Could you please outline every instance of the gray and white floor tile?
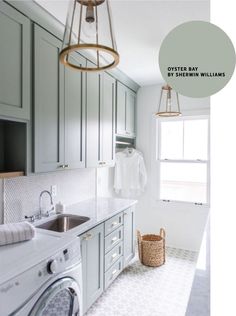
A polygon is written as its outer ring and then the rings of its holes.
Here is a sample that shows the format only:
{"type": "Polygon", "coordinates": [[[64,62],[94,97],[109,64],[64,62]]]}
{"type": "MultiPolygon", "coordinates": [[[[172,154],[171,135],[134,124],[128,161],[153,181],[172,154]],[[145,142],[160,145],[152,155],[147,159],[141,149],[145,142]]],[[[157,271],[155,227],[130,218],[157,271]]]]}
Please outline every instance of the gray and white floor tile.
{"type": "Polygon", "coordinates": [[[189,251],[173,248],[167,248],[166,262],[163,266],[156,268],[147,267],[141,264],[136,256],[132,262],[119,276],[108,289],[87,312],[86,316],[176,316],[184,316],[187,306],[193,280],[196,265],[197,253],[189,251]]]}

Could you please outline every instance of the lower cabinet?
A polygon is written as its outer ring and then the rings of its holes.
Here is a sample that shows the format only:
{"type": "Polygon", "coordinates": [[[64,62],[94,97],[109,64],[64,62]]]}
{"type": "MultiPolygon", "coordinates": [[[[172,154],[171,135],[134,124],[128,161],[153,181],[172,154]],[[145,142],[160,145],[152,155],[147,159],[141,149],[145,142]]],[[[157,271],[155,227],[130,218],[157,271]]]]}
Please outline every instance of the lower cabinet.
{"type": "Polygon", "coordinates": [[[89,308],[97,299],[111,284],[128,264],[135,254],[135,250],[134,217],[135,207],[133,206],[116,215],[80,236],[81,241],[83,280],[83,313],[86,313],[89,308]]]}
{"type": "Polygon", "coordinates": [[[104,288],[103,284],[104,280],[103,278],[104,270],[104,225],[103,223],[99,225],[80,236],[81,242],[82,257],[83,289],[83,312],[84,314],[97,299],[102,293],[104,288]]]}
{"type": "Polygon", "coordinates": [[[130,261],[135,255],[135,211],[134,207],[130,207],[130,208],[124,211],[123,214],[123,220],[124,232],[123,236],[124,242],[124,268],[128,265],[130,261]]]}

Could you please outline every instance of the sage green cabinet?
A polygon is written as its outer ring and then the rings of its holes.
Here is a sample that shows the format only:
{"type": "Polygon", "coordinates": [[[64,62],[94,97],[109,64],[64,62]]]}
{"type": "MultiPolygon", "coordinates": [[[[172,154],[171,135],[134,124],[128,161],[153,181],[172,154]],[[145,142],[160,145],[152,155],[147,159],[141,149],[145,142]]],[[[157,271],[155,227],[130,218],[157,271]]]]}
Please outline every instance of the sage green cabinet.
{"type": "Polygon", "coordinates": [[[65,118],[64,105],[64,68],[59,62],[59,54],[61,46],[61,42],[48,32],[36,25],[34,25],[34,168],[35,172],[39,172],[54,171],[63,167],[65,158],[64,153],[64,122],[65,118]]]}
{"type": "Polygon", "coordinates": [[[114,161],[114,120],[115,98],[115,79],[106,73],[98,74],[100,73],[87,73],[86,76],[86,127],[86,167],[93,167],[112,165],[114,161]]]}
{"type": "Polygon", "coordinates": [[[84,314],[97,299],[102,293],[104,288],[104,278],[103,280],[104,272],[104,222],[89,231],[80,236],[81,243],[82,261],[83,290],[83,312],[84,314]]]}
{"type": "MultiPolygon", "coordinates": [[[[84,126],[85,113],[84,92],[84,77],[82,73],[64,67],[59,61],[59,55],[61,48],[61,41],[35,24],[34,29],[34,134],[34,172],[42,172],[85,167],[85,124],[84,126]]],[[[77,54],[70,58],[74,58],[76,63],[85,65],[86,60],[81,56],[77,54]]]]}
{"type": "MultiPolygon", "coordinates": [[[[65,167],[71,169],[85,167],[85,126],[84,122],[85,118],[84,85],[84,74],[80,72],[65,67],[65,132],[65,167]]],[[[81,66],[85,66],[86,60],[81,56],[76,53],[73,56],[74,62],[81,66]]]]}
{"type": "Polygon", "coordinates": [[[30,20],[14,9],[1,1],[0,4],[0,115],[16,118],[25,119],[30,119],[30,62],[31,58],[30,53],[31,36],[30,31],[30,20]]]}
{"type": "Polygon", "coordinates": [[[114,115],[115,109],[115,86],[116,82],[114,78],[107,73],[103,73],[102,80],[101,104],[100,109],[100,164],[105,165],[111,165],[114,163],[115,151],[115,145],[114,147],[115,139],[115,132],[114,127],[115,123],[114,119],[115,119],[114,115]]]}
{"type": "Polygon", "coordinates": [[[86,75],[86,167],[98,167],[101,155],[100,150],[100,109],[101,99],[100,95],[101,77],[101,73],[91,72],[92,73],[87,72],[86,75]]]}
{"type": "Polygon", "coordinates": [[[123,136],[126,136],[131,137],[135,136],[135,113],[136,95],[133,91],[121,83],[117,81],[117,91],[116,112],[116,134],[123,136]]]}
{"type": "Polygon", "coordinates": [[[135,109],[136,99],[136,95],[132,90],[128,89],[126,93],[126,121],[125,119],[126,125],[126,134],[129,136],[134,136],[135,134],[135,109]]]}
{"type": "Polygon", "coordinates": [[[123,212],[123,223],[124,231],[123,235],[124,245],[123,255],[124,261],[124,268],[127,266],[130,261],[135,255],[135,211],[134,206],[129,208],[123,212]]]}

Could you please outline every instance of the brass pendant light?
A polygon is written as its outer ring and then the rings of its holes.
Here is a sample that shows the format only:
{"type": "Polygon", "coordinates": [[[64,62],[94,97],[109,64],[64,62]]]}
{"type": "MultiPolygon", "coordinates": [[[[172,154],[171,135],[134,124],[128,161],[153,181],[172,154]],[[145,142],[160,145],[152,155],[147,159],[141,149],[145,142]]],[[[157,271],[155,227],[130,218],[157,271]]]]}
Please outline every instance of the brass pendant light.
{"type": "Polygon", "coordinates": [[[119,63],[119,56],[116,45],[112,23],[111,12],[109,0],[71,0],[69,5],[64,35],[62,51],[60,53],[60,60],[64,65],[77,70],[89,72],[92,71],[101,71],[113,68],[119,63]],[[93,63],[89,63],[84,67],[78,64],[73,57],[74,52],[81,53],[85,52],[86,56],[90,56],[93,63]]]}
{"type": "Polygon", "coordinates": [[[177,92],[173,91],[171,87],[167,84],[168,85],[163,86],[161,90],[160,99],[159,103],[158,112],[154,115],[161,117],[172,117],[179,116],[181,115],[179,103],[179,97],[177,92]]]}

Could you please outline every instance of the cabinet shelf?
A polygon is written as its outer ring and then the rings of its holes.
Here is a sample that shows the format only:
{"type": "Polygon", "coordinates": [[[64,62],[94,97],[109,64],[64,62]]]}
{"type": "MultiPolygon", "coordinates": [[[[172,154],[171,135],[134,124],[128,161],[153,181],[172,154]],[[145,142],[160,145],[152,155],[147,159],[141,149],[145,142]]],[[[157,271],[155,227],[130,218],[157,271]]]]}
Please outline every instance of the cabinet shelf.
{"type": "Polygon", "coordinates": [[[9,172],[1,172],[0,170],[0,179],[13,178],[17,177],[24,176],[24,172],[23,171],[9,172]]]}

